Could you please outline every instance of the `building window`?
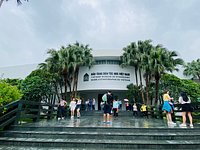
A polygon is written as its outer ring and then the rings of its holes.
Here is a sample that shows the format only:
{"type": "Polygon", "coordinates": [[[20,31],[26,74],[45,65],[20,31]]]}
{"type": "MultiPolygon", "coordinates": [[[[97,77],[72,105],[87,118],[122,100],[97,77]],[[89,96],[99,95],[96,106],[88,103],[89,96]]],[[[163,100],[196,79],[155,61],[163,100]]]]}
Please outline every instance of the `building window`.
{"type": "Polygon", "coordinates": [[[89,75],[86,73],[83,78],[84,83],[85,81],[89,81],[89,75]]]}
{"type": "Polygon", "coordinates": [[[119,64],[119,60],[96,60],[96,65],[107,64],[119,64]]]}

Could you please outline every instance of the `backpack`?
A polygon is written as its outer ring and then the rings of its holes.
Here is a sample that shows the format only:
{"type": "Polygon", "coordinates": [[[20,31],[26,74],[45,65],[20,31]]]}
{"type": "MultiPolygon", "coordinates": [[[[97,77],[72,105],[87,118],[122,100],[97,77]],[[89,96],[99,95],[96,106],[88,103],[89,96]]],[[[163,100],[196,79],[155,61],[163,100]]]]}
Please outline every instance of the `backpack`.
{"type": "Polygon", "coordinates": [[[107,100],[107,94],[104,94],[102,97],[103,102],[106,102],[107,100]]]}

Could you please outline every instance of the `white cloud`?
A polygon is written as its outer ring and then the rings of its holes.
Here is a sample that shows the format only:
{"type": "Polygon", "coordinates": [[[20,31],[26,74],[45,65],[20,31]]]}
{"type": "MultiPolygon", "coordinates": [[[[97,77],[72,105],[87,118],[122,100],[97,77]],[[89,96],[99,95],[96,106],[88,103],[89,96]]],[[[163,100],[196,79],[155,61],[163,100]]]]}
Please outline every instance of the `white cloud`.
{"type": "Polygon", "coordinates": [[[179,0],[175,1],[171,0],[160,1],[160,0],[151,1],[146,0],[142,1],[130,0],[73,0],[71,1],[67,0],[57,1],[53,3],[49,0],[33,0],[18,7],[14,1],[9,1],[5,3],[0,10],[0,63],[0,67],[10,65],[34,63],[41,62],[47,57],[46,52],[48,48],[54,48],[58,49],[61,45],[66,45],[77,41],[85,44],[89,44],[91,48],[95,49],[96,53],[107,53],[108,50],[113,51],[117,54],[121,55],[121,49],[133,41],[149,39],[153,40],[154,44],[162,44],[170,50],[176,50],[184,59],[189,61],[200,57],[198,50],[200,49],[199,34],[200,36],[199,22],[200,12],[196,11],[200,3],[198,0],[179,0]]]}
{"type": "Polygon", "coordinates": [[[99,1],[97,0],[78,0],[78,4],[81,5],[87,5],[93,8],[97,8],[98,4],[99,6],[99,1]]]}

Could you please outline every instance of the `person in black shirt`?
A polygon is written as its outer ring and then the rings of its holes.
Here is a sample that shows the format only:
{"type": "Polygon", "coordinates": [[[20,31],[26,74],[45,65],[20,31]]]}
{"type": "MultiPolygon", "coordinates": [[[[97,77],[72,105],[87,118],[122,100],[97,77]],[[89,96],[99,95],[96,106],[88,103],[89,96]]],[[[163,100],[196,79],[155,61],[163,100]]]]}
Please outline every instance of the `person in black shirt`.
{"type": "Polygon", "coordinates": [[[108,91],[106,95],[104,93],[104,97],[103,95],[102,99],[104,102],[104,113],[103,117],[104,121],[102,122],[106,123],[106,120],[109,125],[111,122],[110,118],[111,120],[111,114],[113,99],[113,94],[112,96],[111,91],[108,91]]]}

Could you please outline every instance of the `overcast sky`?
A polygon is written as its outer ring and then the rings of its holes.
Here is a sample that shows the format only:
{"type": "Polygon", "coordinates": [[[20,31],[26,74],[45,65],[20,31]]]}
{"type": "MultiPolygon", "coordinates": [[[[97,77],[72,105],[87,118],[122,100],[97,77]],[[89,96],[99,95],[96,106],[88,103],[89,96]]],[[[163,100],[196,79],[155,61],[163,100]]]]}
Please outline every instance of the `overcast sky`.
{"type": "Polygon", "coordinates": [[[123,47],[127,46],[130,42],[134,42],[141,40],[152,39],[154,45],[161,44],[169,50],[174,50],[178,52],[179,56],[187,62],[200,58],[200,13],[199,8],[200,4],[200,0],[53,0],[29,0],[29,2],[23,2],[23,5],[17,6],[15,0],[9,0],[8,2],[4,2],[0,10],[0,67],[28,64],[39,63],[43,62],[47,56],[46,51],[51,48],[59,49],[63,45],[67,46],[69,44],[77,41],[83,44],[89,44],[94,51],[94,55],[103,54],[107,51],[121,55],[123,47]]]}

